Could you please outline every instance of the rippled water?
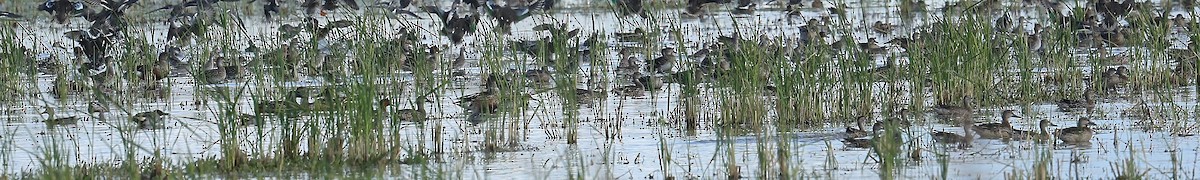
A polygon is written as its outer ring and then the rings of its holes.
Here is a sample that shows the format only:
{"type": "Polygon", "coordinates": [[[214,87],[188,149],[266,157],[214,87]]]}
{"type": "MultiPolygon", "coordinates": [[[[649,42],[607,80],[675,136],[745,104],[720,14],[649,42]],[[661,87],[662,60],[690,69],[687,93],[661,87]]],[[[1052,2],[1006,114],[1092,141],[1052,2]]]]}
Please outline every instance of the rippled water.
{"type": "MultiPolygon", "coordinates": [[[[588,179],[661,179],[663,148],[670,153],[671,163],[664,169],[679,177],[706,179],[725,176],[727,159],[737,160],[743,177],[757,177],[762,165],[758,149],[787,141],[791,170],[805,177],[840,179],[867,179],[880,177],[879,166],[869,149],[844,147],[841,141],[843,124],[830,124],[824,128],[807,131],[759,135],[744,135],[727,138],[709,127],[689,133],[663,119],[679,119],[683,111],[678,99],[679,87],[673,83],[660,93],[640,98],[626,98],[610,95],[603,106],[580,109],[579,143],[569,145],[562,136],[563,119],[557,96],[552,93],[536,93],[530,109],[520,114],[517,121],[488,121],[478,124],[464,121],[464,109],[451,103],[463,95],[479,92],[479,55],[470,55],[466,75],[455,80],[433,104],[430,121],[421,126],[409,123],[398,126],[403,142],[426,143],[432,127],[442,127],[443,139],[460,152],[443,155],[445,159],[433,164],[461,171],[461,178],[476,179],[516,178],[521,179],[564,179],[582,171],[588,179]],[[514,127],[522,128],[513,149],[492,154],[480,152],[486,135],[514,127]],[[613,128],[608,125],[619,125],[620,137],[614,140],[606,140],[604,130],[613,128]]],[[[179,164],[220,154],[216,113],[223,105],[198,92],[245,87],[275,86],[280,84],[249,81],[211,85],[196,85],[190,76],[174,77],[164,81],[170,84],[169,98],[158,100],[134,99],[106,114],[90,116],[86,113],[87,101],[58,101],[49,92],[54,76],[40,75],[29,91],[35,94],[20,103],[6,105],[2,115],[4,127],[0,133],[7,145],[4,150],[6,174],[40,170],[46,148],[59,146],[70,163],[108,163],[122,159],[127,152],[125,142],[137,144],[137,156],[149,157],[156,151],[179,164]],[[126,120],[131,113],[160,109],[170,113],[166,130],[132,130],[137,125],[126,120]],[[52,128],[43,123],[45,107],[55,107],[58,116],[83,116],[78,124],[52,128]]],[[[1073,146],[1014,141],[977,140],[972,148],[964,150],[931,142],[927,133],[935,130],[961,133],[961,128],[943,123],[928,113],[918,113],[906,145],[921,148],[920,157],[904,162],[897,172],[900,179],[925,179],[945,176],[949,179],[1000,179],[1014,172],[1027,177],[1042,154],[1048,154],[1051,176],[1076,179],[1112,179],[1118,165],[1130,158],[1150,179],[1195,178],[1200,150],[1195,136],[1175,136],[1173,131],[1149,130],[1138,120],[1120,114],[1144,99],[1166,96],[1178,102],[1164,102],[1177,107],[1181,115],[1160,119],[1187,132],[1195,132],[1196,86],[1187,86],[1169,92],[1125,95],[1101,98],[1097,104],[1099,112],[1089,115],[1100,126],[1091,146],[1073,146]]],[[[788,35],[795,32],[805,19],[829,15],[825,9],[807,9],[790,24],[785,13],[776,9],[762,10],[751,16],[730,16],[723,7],[711,13],[711,20],[676,19],[679,9],[664,10],[660,25],[678,24],[685,31],[684,40],[662,39],[665,44],[683,43],[690,48],[736,31],[788,35]]],[[[609,10],[590,7],[604,2],[567,1],[562,5],[571,9],[534,17],[516,24],[511,39],[526,39],[540,35],[527,28],[544,22],[563,21],[586,32],[624,32],[645,24],[643,20],[615,17],[609,10]]],[[[886,21],[903,27],[896,34],[908,33],[907,29],[925,23],[925,18],[902,20],[897,14],[896,2],[846,2],[853,36],[859,43],[873,36],[886,43],[893,36],[871,32],[868,27],[873,21],[886,21]]],[[[16,22],[21,43],[60,59],[70,56],[68,49],[54,48],[57,43],[73,43],[59,35],[82,25],[79,19],[71,25],[49,24],[44,13],[23,9],[26,14],[40,13],[35,21],[16,22]]],[[[1017,107],[988,107],[978,110],[973,118],[976,122],[996,122],[1001,110],[1016,109],[1023,118],[1013,121],[1017,129],[1034,129],[1038,120],[1049,119],[1061,128],[1070,127],[1081,114],[1057,111],[1055,104],[1048,102],[1017,107]]],[[[271,144],[278,143],[279,122],[270,122],[264,125],[239,129],[243,147],[253,154],[268,152],[271,144]]],[[[273,47],[272,33],[282,23],[260,21],[260,16],[244,16],[253,43],[273,47]]],[[[164,44],[166,27],[157,22],[130,28],[148,35],[154,44],[164,44]]],[[[281,83],[285,86],[314,86],[331,84],[329,80],[318,77],[302,77],[300,81],[281,83]]],[[[254,99],[248,96],[236,101],[239,111],[252,112],[254,99]]],[[[482,38],[471,37],[461,51],[478,52],[473,45],[483,44],[482,38]]],[[[392,81],[412,82],[412,74],[402,73],[384,77],[392,81]]],[[[434,27],[430,17],[422,20],[409,19],[400,23],[414,23],[424,27],[434,27]]],[[[434,34],[423,33],[423,41],[430,43],[446,43],[434,34]]],[[[930,1],[928,8],[935,12],[947,3],[930,1]]],[[[717,92],[708,92],[701,97],[714,101],[720,98],[717,92]]],[[[350,18],[348,14],[334,14],[321,20],[350,18]]],[[[882,94],[887,84],[878,82],[875,94],[882,94]]],[[[407,178],[409,171],[401,170],[390,175],[407,178]]],[[[888,57],[876,56],[875,64],[882,66],[888,57]]],[[[1194,13],[1195,10],[1174,9],[1173,14],[1194,13]]],[[[610,57],[609,65],[616,67],[617,59],[615,51],[610,57]]],[[[192,62],[205,58],[194,54],[185,59],[192,62]]],[[[295,15],[282,21],[289,23],[300,21],[295,15]]],[[[298,118],[299,123],[318,121],[310,118],[298,118]]],[[[939,13],[923,14],[935,18],[939,13]]]]}

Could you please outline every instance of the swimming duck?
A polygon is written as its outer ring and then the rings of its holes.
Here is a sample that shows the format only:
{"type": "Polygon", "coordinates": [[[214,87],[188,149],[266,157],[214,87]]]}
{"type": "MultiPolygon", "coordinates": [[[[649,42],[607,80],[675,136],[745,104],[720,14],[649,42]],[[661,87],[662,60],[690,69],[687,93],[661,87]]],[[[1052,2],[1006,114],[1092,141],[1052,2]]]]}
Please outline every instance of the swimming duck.
{"type": "Polygon", "coordinates": [[[166,119],[161,116],[170,115],[168,114],[160,110],[153,110],[155,111],[150,111],[138,113],[130,117],[130,120],[138,124],[138,129],[143,129],[147,130],[152,129],[160,129],[165,128],[164,120],[166,119]]]}
{"type": "Polygon", "coordinates": [[[662,56],[654,59],[651,65],[654,69],[653,70],[657,73],[669,73],[675,65],[676,57],[676,53],[674,48],[668,47],[661,50],[662,56]]]}
{"type": "Polygon", "coordinates": [[[1090,91],[1086,91],[1080,99],[1068,99],[1064,98],[1056,102],[1059,110],[1065,112],[1069,112],[1075,109],[1085,109],[1090,113],[1095,106],[1095,103],[1091,95],[1090,91]]]}
{"type": "Polygon", "coordinates": [[[213,61],[212,60],[209,64],[205,65],[203,80],[202,82],[206,84],[215,84],[224,83],[227,78],[227,72],[222,64],[224,57],[217,56],[213,61]]]}
{"type": "Polygon", "coordinates": [[[1012,138],[1013,130],[1012,126],[1009,119],[1013,117],[1020,118],[1020,117],[1015,115],[1015,111],[1011,110],[1006,110],[1002,112],[1001,119],[1002,121],[999,123],[991,123],[974,126],[973,130],[979,134],[981,138],[990,139],[1007,139],[1012,138]]]}
{"type": "Polygon", "coordinates": [[[962,100],[962,104],[957,106],[953,105],[940,104],[936,106],[934,110],[937,115],[944,118],[954,117],[955,118],[964,118],[969,117],[973,114],[972,101],[973,98],[969,96],[964,96],[962,100]]]}
{"type": "Polygon", "coordinates": [[[972,142],[974,138],[973,134],[971,131],[972,127],[972,123],[964,120],[960,120],[965,135],[959,135],[951,132],[935,131],[930,134],[935,142],[940,143],[949,144],[954,143],[959,144],[958,147],[961,148],[966,148],[971,147],[972,142]]]}
{"type": "Polygon", "coordinates": [[[637,15],[643,18],[648,18],[647,13],[643,9],[643,0],[612,0],[612,3],[616,4],[617,6],[621,8],[621,13],[622,11],[623,16],[637,15]]]}
{"type": "Polygon", "coordinates": [[[1085,144],[1089,144],[1092,137],[1095,131],[1088,126],[1091,125],[1096,125],[1086,117],[1081,117],[1078,121],[1076,127],[1072,127],[1059,130],[1053,133],[1057,138],[1065,143],[1070,144],[1076,145],[1085,144]]]}
{"type": "Polygon", "coordinates": [[[44,121],[46,125],[51,127],[56,126],[68,125],[72,125],[76,124],[78,120],[78,116],[60,117],[56,117],[55,111],[53,109],[47,108],[46,109],[46,110],[41,113],[43,114],[47,114],[49,118],[44,121]]]}
{"type": "Polygon", "coordinates": [[[872,26],[872,30],[876,31],[875,32],[887,34],[892,32],[895,26],[895,25],[887,23],[885,23],[881,21],[876,21],[872,26]]]}
{"type": "Polygon", "coordinates": [[[1013,131],[1014,135],[1013,135],[1015,139],[1028,139],[1037,141],[1041,142],[1050,139],[1050,132],[1046,129],[1050,126],[1058,126],[1045,119],[1044,119],[1039,121],[1038,125],[1039,131],[1036,132],[1032,131],[1027,131],[1014,129],[1013,131]]]}
{"type": "Polygon", "coordinates": [[[862,116],[858,116],[856,122],[856,127],[858,128],[850,127],[846,127],[845,131],[846,137],[848,139],[865,137],[870,135],[868,131],[866,131],[864,127],[864,123],[869,117],[864,115],[862,116]]]}
{"type": "MultiPolygon", "coordinates": [[[[843,144],[847,147],[854,148],[870,148],[874,144],[875,140],[878,136],[877,137],[868,139],[869,138],[857,138],[847,137],[842,140],[843,144]]],[[[883,126],[874,126],[869,134],[877,134],[883,130],[883,126]]],[[[864,115],[859,117],[865,117],[864,115]]]]}

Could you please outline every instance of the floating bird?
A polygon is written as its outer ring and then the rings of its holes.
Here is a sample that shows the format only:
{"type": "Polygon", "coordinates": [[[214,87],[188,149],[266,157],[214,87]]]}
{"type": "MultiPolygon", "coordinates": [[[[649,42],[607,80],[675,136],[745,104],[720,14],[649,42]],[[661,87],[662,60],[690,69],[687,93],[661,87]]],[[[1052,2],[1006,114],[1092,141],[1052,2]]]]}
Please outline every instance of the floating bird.
{"type": "Polygon", "coordinates": [[[643,9],[643,0],[612,0],[612,3],[619,7],[623,15],[624,16],[637,15],[643,18],[648,18],[647,13],[643,9]]]}
{"type": "Polygon", "coordinates": [[[1013,117],[1020,118],[1020,117],[1015,115],[1015,111],[1011,110],[1006,110],[1002,112],[1001,119],[1001,123],[992,123],[982,124],[975,126],[973,130],[979,134],[981,138],[990,139],[1008,139],[1012,138],[1013,132],[1012,133],[1013,128],[1009,119],[1013,117]]]}
{"type": "Polygon", "coordinates": [[[1081,117],[1077,122],[1077,126],[1058,130],[1054,134],[1057,138],[1065,143],[1075,145],[1081,145],[1090,144],[1090,140],[1094,133],[1094,130],[1089,127],[1089,125],[1097,125],[1092,122],[1086,117],[1081,117]]]}
{"type": "Polygon", "coordinates": [[[206,84],[215,84],[224,83],[227,79],[227,72],[224,68],[223,64],[222,64],[225,57],[219,56],[210,61],[211,62],[207,64],[205,66],[203,79],[204,78],[202,82],[206,84]]]}
{"type": "Polygon", "coordinates": [[[160,110],[151,111],[138,113],[130,117],[130,120],[138,124],[138,129],[150,130],[151,129],[160,129],[165,128],[164,120],[166,119],[161,116],[170,115],[168,114],[160,110]]]}
{"type": "Polygon", "coordinates": [[[938,104],[934,109],[936,114],[941,117],[945,117],[964,118],[969,117],[973,114],[973,110],[971,106],[973,97],[968,96],[964,96],[962,100],[962,105],[955,106],[955,105],[938,104]]]}
{"type": "Polygon", "coordinates": [[[1062,99],[1056,102],[1057,107],[1061,111],[1068,112],[1074,109],[1085,109],[1090,113],[1095,106],[1095,103],[1091,94],[1090,91],[1084,93],[1080,99],[1062,99]]]}
{"type": "Polygon", "coordinates": [[[875,32],[887,34],[892,32],[895,26],[891,24],[885,23],[881,21],[876,21],[872,26],[872,30],[876,31],[875,32]]]}
{"type": "Polygon", "coordinates": [[[846,127],[845,130],[846,138],[850,139],[854,138],[858,138],[865,137],[870,135],[868,131],[865,130],[864,125],[865,121],[870,118],[869,117],[865,115],[861,115],[863,116],[858,116],[856,120],[856,127],[858,128],[852,127],[846,127]]]}
{"type": "Polygon", "coordinates": [[[662,56],[654,59],[652,64],[650,65],[656,73],[669,73],[675,65],[676,57],[676,53],[674,48],[669,47],[661,50],[662,56]]]}
{"type": "Polygon", "coordinates": [[[1050,126],[1057,126],[1048,120],[1044,119],[1039,121],[1038,128],[1038,132],[1030,131],[1019,130],[1013,129],[1014,138],[1019,139],[1028,139],[1037,141],[1042,142],[1040,141],[1050,140],[1050,134],[1047,129],[1050,126]]]}
{"type": "Polygon", "coordinates": [[[78,117],[76,116],[62,117],[57,117],[54,110],[50,108],[45,108],[47,109],[41,113],[43,114],[47,114],[49,118],[43,121],[46,125],[51,127],[56,126],[69,125],[73,125],[77,123],[78,121],[78,117]]]}

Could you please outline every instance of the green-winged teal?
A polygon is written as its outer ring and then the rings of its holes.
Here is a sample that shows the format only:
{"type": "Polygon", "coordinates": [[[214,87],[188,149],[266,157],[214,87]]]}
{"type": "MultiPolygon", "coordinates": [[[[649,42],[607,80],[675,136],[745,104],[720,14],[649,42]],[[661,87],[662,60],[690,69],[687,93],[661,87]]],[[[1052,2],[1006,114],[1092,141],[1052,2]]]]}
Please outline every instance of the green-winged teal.
{"type": "Polygon", "coordinates": [[[731,14],[735,14],[746,15],[753,14],[757,5],[757,3],[753,2],[756,0],[739,0],[737,1],[737,5],[731,12],[731,14]]]}
{"type": "Polygon", "coordinates": [[[640,67],[638,63],[639,59],[634,55],[634,48],[624,48],[620,50],[620,55],[621,59],[617,67],[617,74],[633,74],[639,71],[640,67]]]}
{"type": "Polygon", "coordinates": [[[1082,144],[1089,144],[1092,137],[1095,131],[1088,126],[1091,125],[1096,125],[1086,117],[1081,117],[1078,121],[1076,127],[1072,127],[1058,130],[1059,131],[1054,132],[1055,137],[1065,143],[1077,145],[1082,144]]]}
{"type": "Polygon", "coordinates": [[[1128,72],[1128,68],[1124,67],[1125,66],[1121,66],[1117,68],[1109,68],[1103,72],[1103,73],[1100,77],[1102,78],[1105,88],[1111,90],[1123,86],[1128,83],[1129,79],[1128,72]]]}
{"type": "Polygon", "coordinates": [[[19,19],[23,18],[23,16],[15,13],[4,11],[0,11],[0,19],[19,19]]]}
{"type": "Polygon", "coordinates": [[[1043,141],[1050,140],[1050,133],[1048,130],[1049,126],[1058,126],[1045,119],[1044,119],[1039,121],[1038,126],[1039,130],[1035,132],[1033,131],[1027,131],[1014,129],[1013,131],[1015,139],[1025,139],[1037,141],[1041,142],[1043,141]]]}
{"type": "Polygon", "coordinates": [[[49,127],[65,125],[73,125],[77,123],[78,121],[78,117],[76,116],[62,117],[57,117],[57,115],[54,110],[50,108],[45,108],[47,109],[41,113],[46,114],[48,115],[48,119],[44,120],[44,123],[49,127]]]}
{"type": "Polygon", "coordinates": [[[227,78],[227,71],[223,68],[226,68],[221,64],[225,58],[219,56],[209,63],[205,65],[204,73],[202,79],[203,84],[217,84],[224,83],[227,78]]]}
{"type": "Polygon", "coordinates": [[[970,147],[974,139],[973,132],[971,131],[973,123],[967,120],[958,120],[962,126],[965,135],[959,135],[951,132],[935,131],[930,134],[932,138],[935,142],[949,144],[953,143],[958,144],[958,148],[966,148],[970,147]]]}
{"type": "Polygon", "coordinates": [[[877,137],[879,138],[878,134],[884,129],[880,126],[874,126],[869,134],[873,134],[877,136],[873,138],[855,138],[847,137],[842,140],[843,144],[847,147],[854,148],[870,148],[874,143],[877,137]]]}
{"type": "Polygon", "coordinates": [[[1068,112],[1072,111],[1076,109],[1084,109],[1088,112],[1090,112],[1094,109],[1095,105],[1095,101],[1094,101],[1092,96],[1090,90],[1084,93],[1080,99],[1069,99],[1065,98],[1058,101],[1055,103],[1060,111],[1068,112]]]}
{"type": "Polygon", "coordinates": [[[157,81],[166,78],[170,74],[171,68],[169,61],[167,56],[159,56],[155,62],[151,64],[136,66],[136,70],[140,73],[143,80],[153,81],[157,81]]]}
{"type": "Polygon", "coordinates": [[[648,18],[648,14],[644,11],[643,6],[643,0],[612,0],[612,3],[617,5],[620,9],[623,15],[624,16],[637,15],[643,18],[648,18]]]}
{"type": "Polygon", "coordinates": [[[869,117],[865,115],[861,115],[863,116],[858,116],[855,123],[857,128],[853,127],[846,127],[845,130],[846,138],[850,139],[857,138],[865,137],[870,135],[868,131],[866,131],[864,127],[864,123],[869,119],[869,117]]]}
{"type": "Polygon", "coordinates": [[[895,25],[887,23],[880,21],[876,21],[871,27],[873,31],[880,33],[886,34],[890,34],[894,29],[895,25]]]}
{"type": "MultiPolygon", "coordinates": [[[[417,103],[413,105],[416,106],[415,109],[401,109],[391,114],[393,121],[418,122],[421,122],[429,118],[426,112],[423,107],[424,102],[426,102],[429,100],[417,100],[417,103]]],[[[381,99],[380,102],[381,106],[385,108],[392,106],[391,100],[387,99],[381,99]]],[[[423,97],[419,99],[424,99],[423,97]]]]}
{"type": "Polygon", "coordinates": [[[973,109],[972,105],[973,101],[973,98],[969,96],[964,96],[961,105],[956,105],[938,104],[934,109],[935,113],[940,117],[945,118],[966,118],[970,117],[973,113],[973,109]]]}
{"type": "Polygon", "coordinates": [[[618,95],[630,97],[640,97],[645,95],[645,88],[639,85],[626,85],[628,86],[624,86],[616,88],[613,92],[618,95]]]}
{"type": "Polygon", "coordinates": [[[495,31],[501,32],[506,34],[510,32],[510,28],[512,24],[523,20],[533,15],[533,11],[535,7],[529,7],[534,4],[527,3],[513,3],[517,1],[512,1],[503,5],[500,5],[493,0],[485,1],[486,5],[484,11],[495,19],[497,24],[496,25],[495,31]]]}
{"type": "Polygon", "coordinates": [[[652,67],[654,72],[659,73],[670,73],[672,69],[675,65],[676,57],[676,53],[674,48],[667,47],[669,48],[664,48],[660,51],[663,56],[654,59],[649,67],[652,67]]]}
{"type": "MultiPolygon", "coordinates": [[[[637,78],[634,82],[635,85],[641,86],[644,88],[642,89],[651,90],[658,90],[664,87],[665,85],[663,80],[661,77],[650,75],[645,75],[643,76],[637,77],[637,78]]],[[[635,77],[636,76],[640,75],[640,73],[635,73],[635,77]]]]}
{"type": "Polygon", "coordinates": [[[447,36],[453,43],[458,44],[462,43],[465,36],[475,33],[478,26],[479,17],[471,13],[458,13],[457,8],[453,8],[449,11],[444,11],[440,8],[435,6],[428,6],[423,8],[428,12],[433,13],[438,16],[442,23],[443,27],[439,33],[443,36],[447,36]]]}
{"type": "Polygon", "coordinates": [[[994,27],[996,31],[1005,32],[1010,32],[1013,28],[1013,21],[1009,14],[1005,13],[1005,14],[998,18],[994,21],[994,27]]]}
{"type": "Polygon", "coordinates": [[[44,4],[38,6],[39,10],[44,11],[53,15],[54,16],[54,20],[60,24],[65,24],[70,17],[78,16],[82,14],[86,11],[86,5],[82,2],[73,2],[66,0],[47,0],[44,4]]]}
{"type": "Polygon", "coordinates": [[[161,116],[170,115],[160,110],[153,110],[155,111],[150,111],[138,113],[130,117],[130,120],[138,124],[138,129],[144,129],[148,130],[153,129],[161,129],[165,128],[165,118],[161,116]]]}
{"type": "Polygon", "coordinates": [[[989,139],[1007,139],[1012,138],[1013,130],[1011,123],[1012,122],[1008,119],[1013,117],[1020,118],[1019,116],[1015,115],[1015,111],[1011,110],[1006,110],[1001,113],[1001,123],[992,123],[982,124],[974,126],[973,130],[979,134],[980,138],[989,139]]]}

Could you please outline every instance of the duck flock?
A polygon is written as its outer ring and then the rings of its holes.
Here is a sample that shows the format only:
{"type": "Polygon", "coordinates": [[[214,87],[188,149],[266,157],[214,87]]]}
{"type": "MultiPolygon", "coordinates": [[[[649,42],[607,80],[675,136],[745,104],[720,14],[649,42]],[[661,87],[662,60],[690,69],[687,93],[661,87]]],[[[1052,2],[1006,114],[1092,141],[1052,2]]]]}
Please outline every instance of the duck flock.
{"type": "MultiPolygon", "coordinates": [[[[448,7],[431,6],[413,7],[412,0],[396,0],[365,5],[353,0],[304,0],[295,9],[304,11],[301,22],[280,24],[276,42],[282,43],[278,49],[261,49],[253,44],[243,50],[256,55],[249,59],[237,57],[192,58],[204,64],[192,72],[184,60],[188,43],[174,43],[158,48],[157,59],[145,62],[117,62],[115,53],[125,44],[125,32],[130,24],[125,16],[132,11],[166,14],[167,41],[184,42],[203,36],[214,22],[215,5],[234,2],[238,0],[191,0],[159,7],[142,6],[138,0],[93,0],[89,1],[49,0],[36,7],[50,16],[45,20],[8,12],[0,12],[3,18],[63,24],[85,22],[91,24],[64,34],[76,44],[69,45],[77,72],[90,79],[90,83],[77,83],[62,77],[61,66],[53,62],[36,62],[43,74],[59,74],[52,95],[93,89],[103,92],[113,92],[121,77],[116,67],[118,63],[137,63],[135,81],[151,82],[147,90],[157,89],[162,80],[191,73],[199,84],[218,84],[242,80],[250,66],[264,65],[284,70],[276,79],[295,80],[298,73],[310,76],[327,76],[338,69],[340,61],[332,60],[346,55],[322,51],[316,55],[303,53],[306,40],[327,42],[334,30],[359,26],[363,23],[346,20],[330,20],[323,23],[318,17],[331,16],[333,12],[360,13],[363,8],[376,8],[392,19],[434,17],[441,27],[435,31],[450,45],[425,44],[415,37],[416,31],[406,30],[400,38],[379,42],[380,46],[400,49],[375,55],[358,54],[358,58],[375,57],[397,64],[396,71],[410,71],[431,64],[443,64],[450,69],[462,69],[467,65],[466,52],[459,50],[456,58],[445,63],[438,62],[445,52],[455,50],[447,47],[466,44],[486,20],[492,25],[493,31],[503,34],[519,28],[551,33],[542,39],[513,41],[509,47],[513,51],[540,58],[543,63],[521,72],[514,71],[481,74],[481,92],[461,97],[458,103],[474,118],[482,114],[495,113],[507,101],[499,96],[515,81],[549,83],[558,75],[574,73],[581,62],[591,62],[595,52],[610,49],[601,47],[600,33],[587,35],[564,24],[546,23],[532,27],[512,27],[516,23],[521,22],[536,14],[554,11],[557,0],[457,0],[448,7]]],[[[846,4],[826,6],[821,0],[760,1],[756,0],[687,0],[679,17],[703,18],[717,15],[706,10],[716,7],[726,7],[730,14],[755,14],[756,8],[776,4],[790,17],[815,12],[824,16],[805,20],[806,24],[784,35],[789,41],[773,41],[769,36],[755,39],[734,35],[717,37],[715,42],[698,46],[689,52],[670,47],[656,48],[653,58],[638,58],[644,51],[637,48],[621,48],[613,50],[619,59],[614,70],[629,84],[611,88],[575,89],[580,100],[599,98],[609,93],[625,96],[644,96],[644,92],[661,89],[670,83],[711,82],[729,75],[734,62],[730,61],[742,43],[755,43],[787,55],[795,63],[802,63],[805,47],[820,46],[836,49],[856,49],[872,54],[883,54],[916,47],[922,36],[895,34],[891,41],[879,42],[876,37],[868,37],[866,42],[832,35],[833,16],[845,16],[846,4]],[[696,62],[694,68],[684,69],[680,61],[696,62]],[[781,45],[761,42],[787,42],[781,45]]],[[[1172,16],[1166,10],[1159,14],[1137,11],[1155,9],[1151,4],[1132,1],[1094,0],[1078,7],[1066,8],[1063,2],[1051,0],[1014,2],[1051,12],[1044,23],[1071,29],[1077,37],[1079,46],[1096,48],[1114,64],[1090,76],[1106,87],[1115,88],[1131,84],[1130,70],[1121,61],[1128,62],[1129,54],[1108,54],[1107,47],[1134,47],[1127,38],[1140,25],[1160,25],[1177,27],[1183,31],[1192,31],[1196,22],[1181,14],[1172,16]]],[[[1094,132],[1089,126],[1095,124],[1086,117],[1079,117],[1077,126],[1052,132],[1046,128],[1057,125],[1045,120],[1039,121],[1038,128],[1027,131],[1014,128],[1008,119],[1018,117],[1013,110],[1001,112],[1001,123],[976,124],[960,120],[965,135],[940,131],[931,133],[935,141],[968,145],[976,134],[985,139],[1013,139],[1052,140],[1051,135],[1064,143],[1089,143],[1094,132]]],[[[255,101],[255,111],[259,113],[278,113],[296,110],[313,111],[333,108],[346,99],[337,89],[300,87],[288,93],[297,100],[255,101]]],[[[994,30],[1026,37],[1025,46],[1035,54],[1045,53],[1043,24],[1034,24],[1031,31],[1023,27],[1025,17],[1005,14],[991,21],[994,30]]],[[[903,119],[877,121],[869,130],[863,125],[875,121],[866,116],[859,116],[856,127],[847,127],[845,141],[848,145],[869,146],[869,137],[884,129],[885,124],[909,124],[903,119]]],[[[1193,40],[1184,50],[1171,53],[1188,60],[1179,61],[1168,80],[1159,83],[1188,84],[1194,75],[1195,44],[1193,40]]],[[[656,18],[643,0],[614,0],[610,2],[621,18],[656,18]]],[[[958,106],[939,104],[935,109],[935,114],[948,117],[968,117],[976,113],[972,98],[965,98],[958,106]]],[[[427,118],[424,103],[430,101],[422,96],[413,109],[398,110],[394,120],[419,121],[427,118]]],[[[160,116],[168,114],[157,110],[130,116],[143,129],[161,128],[160,116]]],[[[1095,108],[1090,88],[1081,98],[1056,101],[1063,110],[1095,108]]],[[[628,32],[604,34],[619,41],[656,41],[645,37],[658,31],[639,28],[628,32]]],[[[269,22],[290,6],[278,0],[266,0],[261,7],[261,16],[269,22]]],[[[997,0],[985,0],[973,5],[947,5],[944,9],[964,8],[972,12],[1000,6],[997,0]]],[[[876,21],[868,27],[876,34],[890,34],[903,26],[876,21]]],[[[908,2],[902,9],[925,9],[924,2],[908,2]]],[[[392,106],[393,100],[382,97],[377,104],[383,107],[392,106]]],[[[93,103],[97,112],[107,112],[106,103],[93,103]]],[[[873,71],[894,71],[895,64],[890,63],[873,71]]],[[[73,123],[72,119],[51,118],[46,122],[73,123]]],[[[1194,1],[1182,0],[1180,5],[1192,10],[1194,1]]],[[[14,53],[32,57],[27,52],[14,53]]]]}

